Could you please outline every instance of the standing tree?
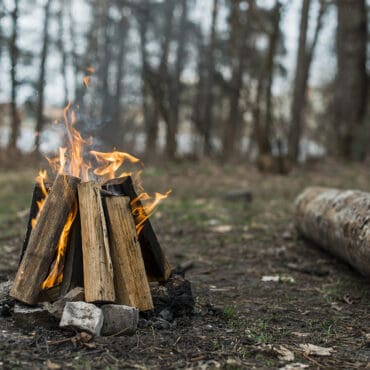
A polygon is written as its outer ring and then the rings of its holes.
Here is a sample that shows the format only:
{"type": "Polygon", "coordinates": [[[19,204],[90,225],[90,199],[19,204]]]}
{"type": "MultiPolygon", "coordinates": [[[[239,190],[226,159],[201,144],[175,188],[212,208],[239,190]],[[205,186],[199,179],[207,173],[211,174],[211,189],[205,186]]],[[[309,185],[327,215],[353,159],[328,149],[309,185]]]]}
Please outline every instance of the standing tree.
{"type": "Polygon", "coordinates": [[[40,144],[40,139],[41,135],[44,125],[44,95],[45,85],[46,65],[49,43],[49,31],[50,11],[50,7],[53,0],[47,0],[44,6],[44,21],[43,26],[42,47],[40,59],[39,79],[38,80],[37,90],[38,98],[36,114],[36,124],[35,147],[35,152],[39,154],[40,144]]]}
{"type": "Polygon", "coordinates": [[[18,32],[19,0],[14,0],[14,5],[13,9],[10,14],[12,22],[12,31],[9,42],[9,51],[11,66],[10,72],[11,80],[11,100],[10,105],[11,113],[10,111],[11,119],[11,130],[10,137],[8,145],[8,150],[14,152],[17,150],[17,140],[19,136],[20,126],[20,119],[19,114],[17,108],[17,91],[18,87],[17,74],[17,66],[18,62],[19,52],[17,44],[18,38],[18,32]]]}
{"type": "Polygon", "coordinates": [[[230,27],[230,41],[231,53],[230,57],[231,61],[231,75],[229,99],[229,114],[224,126],[223,139],[223,156],[225,160],[229,160],[238,152],[238,136],[240,132],[241,117],[239,99],[240,101],[241,90],[243,86],[243,75],[246,56],[246,50],[245,50],[247,34],[247,11],[242,7],[243,0],[236,0],[231,2],[230,27]]]}
{"type": "Polygon", "coordinates": [[[301,16],[299,39],[295,77],[294,81],[293,98],[291,110],[291,123],[288,140],[288,146],[289,154],[292,160],[297,161],[299,156],[299,150],[303,127],[304,107],[305,109],[307,88],[310,70],[314,53],[322,26],[323,15],[324,15],[326,8],[326,0],[320,0],[320,8],[313,38],[311,43],[309,46],[307,38],[309,16],[311,4],[311,0],[303,0],[301,16]]]}
{"type": "Polygon", "coordinates": [[[339,153],[344,159],[361,160],[365,159],[366,151],[364,143],[360,139],[366,137],[364,130],[364,119],[366,111],[367,81],[366,63],[367,39],[367,9],[365,0],[337,0],[338,19],[337,36],[337,63],[338,67],[335,85],[334,110],[335,125],[338,138],[338,147],[339,153]]]}

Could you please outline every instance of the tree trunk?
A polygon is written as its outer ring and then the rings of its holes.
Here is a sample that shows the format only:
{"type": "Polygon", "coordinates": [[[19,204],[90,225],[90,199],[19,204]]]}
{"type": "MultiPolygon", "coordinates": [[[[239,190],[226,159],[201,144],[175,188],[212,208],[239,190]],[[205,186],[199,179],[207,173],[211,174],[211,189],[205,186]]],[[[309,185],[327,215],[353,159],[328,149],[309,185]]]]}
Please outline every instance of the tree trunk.
{"type": "Polygon", "coordinates": [[[370,194],[365,192],[349,190],[343,191],[332,189],[313,187],[305,190],[297,199],[295,205],[295,220],[298,231],[307,238],[315,242],[331,253],[347,262],[354,268],[366,276],[370,276],[370,226],[368,222],[369,218],[370,200],[370,194]]]}
{"type": "Polygon", "coordinates": [[[225,124],[223,138],[223,158],[226,160],[233,158],[238,151],[238,142],[237,138],[240,130],[240,115],[239,102],[241,90],[243,83],[243,77],[245,53],[246,22],[242,20],[243,15],[238,1],[232,3],[231,18],[231,28],[230,39],[232,51],[231,60],[232,78],[231,76],[229,103],[229,116],[225,124]]]}
{"type": "Polygon", "coordinates": [[[65,48],[64,39],[65,30],[64,26],[65,6],[65,0],[60,0],[60,9],[58,15],[58,31],[59,33],[57,42],[59,50],[61,54],[61,63],[60,70],[63,80],[64,100],[64,104],[67,104],[69,98],[69,94],[67,74],[67,53],[65,48]]]}
{"type": "Polygon", "coordinates": [[[306,69],[307,33],[310,8],[311,4],[311,0],[303,0],[301,15],[300,28],[297,57],[295,78],[294,83],[293,99],[291,111],[291,124],[288,141],[288,148],[290,157],[295,161],[298,159],[299,153],[299,148],[302,130],[302,118],[306,92],[307,78],[305,71],[306,69]]]}
{"type": "Polygon", "coordinates": [[[17,151],[17,140],[19,136],[20,126],[20,119],[17,108],[17,91],[18,87],[17,74],[17,69],[18,59],[19,53],[17,45],[18,33],[18,8],[19,0],[14,0],[14,8],[11,13],[12,25],[12,32],[9,45],[9,50],[11,65],[10,76],[11,74],[11,100],[10,104],[11,114],[11,131],[8,146],[9,151],[17,151]]]}
{"type": "Polygon", "coordinates": [[[44,118],[43,114],[44,108],[44,92],[45,82],[46,68],[46,64],[49,42],[49,26],[50,10],[51,0],[47,0],[44,7],[44,16],[43,33],[42,50],[41,50],[39,75],[37,91],[38,95],[38,99],[36,115],[36,124],[35,147],[35,152],[39,154],[40,144],[40,139],[41,135],[44,125],[44,118]]]}
{"type": "Polygon", "coordinates": [[[213,125],[213,115],[212,115],[214,96],[213,91],[214,83],[215,65],[215,61],[216,33],[217,32],[216,28],[218,16],[219,8],[219,0],[213,0],[212,21],[211,26],[210,39],[208,47],[206,60],[207,72],[207,77],[205,83],[205,90],[206,96],[205,96],[204,119],[204,127],[203,138],[204,154],[208,155],[212,154],[213,151],[211,139],[211,133],[213,125]]]}
{"type": "Polygon", "coordinates": [[[335,108],[335,119],[334,123],[338,137],[338,145],[339,153],[343,158],[353,160],[364,160],[366,153],[367,136],[365,132],[364,121],[366,110],[367,81],[366,64],[367,38],[367,19],[366,4],[365,0],[337,0],[338,16],[337,41],[337,62],[338,66],[335,87],[334,110],[335,108]]]}

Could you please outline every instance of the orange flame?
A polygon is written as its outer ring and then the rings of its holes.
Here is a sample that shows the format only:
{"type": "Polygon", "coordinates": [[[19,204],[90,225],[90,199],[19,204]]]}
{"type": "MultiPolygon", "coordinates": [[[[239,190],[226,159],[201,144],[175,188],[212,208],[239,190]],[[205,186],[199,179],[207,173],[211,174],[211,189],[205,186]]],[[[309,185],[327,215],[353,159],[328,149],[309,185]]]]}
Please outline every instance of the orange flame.
{"type": "Polygon", "coordinates": [[[89,86],[90,80],[90,76],[85,76],[83,79],[84,84],[86,88],[89,86]]]}
{"type": "Polygon", "coordinates": [[[41,285],[41,289],[48,289],[53,287],[61,283],[63,279],[63,273],[64,257],[67,249],[68,243],[68,239],[71,229],[73,222],[76,217],[78,209],[77,202],[75,202],[72,209],[68,215],[67,219],[59,239],[57,247],[57,256],[53,264],[48,276],[41,285]]]}
{"type": "MultiPolygon", "coordinates": [[[[39,214],[45,202],[46,198],[48,195],[47,188],[46,190],[45,182],[48,178],[46,170],[40,170],[38,176],[36,177],[36,181],[40,186],[43,196],[43,198],[38,201],[37,202],[38,210],[38,214],[39,214]]],[[[32,228],[34,228],[37,222],[38,217],[31,219],[31,224],[32,228]]]]}
{"type": "Polygon", "coordinates": [[[137,235],[139,235],[143,228],[145,222],[154,212],[159,203],[170,195],[171,191],[170,190],[164,194],[159,193],[155,193],[154,199],[146,192],[140,194],[134,199],[130,203],[132,211],[135,221],[137,235]]]}
{"type": "MultiPolygon", "coordinates": [[[[116,150],[110,153],[105,153],[94,151],[90,151],[90,154],[94,155],[97,161],[102,165],[94,170],[94,174],[102,177],[106,180],[112,179],[116,177],[116,172],[124,163],[127,160],[132,163],[137,163],[141,160],[127,153],[123,152],[118,152],[116,150]]],[[[131,172],[123,172],[117,177],[124,177],[128,176],[132,174],[131,172]]]]}

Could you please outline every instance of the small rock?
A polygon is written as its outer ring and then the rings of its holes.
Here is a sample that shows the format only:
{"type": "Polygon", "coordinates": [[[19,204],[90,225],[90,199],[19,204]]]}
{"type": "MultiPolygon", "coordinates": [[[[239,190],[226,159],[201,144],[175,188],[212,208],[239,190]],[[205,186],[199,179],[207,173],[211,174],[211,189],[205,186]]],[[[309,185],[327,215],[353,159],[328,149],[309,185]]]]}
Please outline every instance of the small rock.
{"type": "Polygon", "coordinates": [[[83,301],[84,299],[84,288],[80,287],[76,287],[70,291],[63,297],[59,299],[55,302],[51,304],[52,303],[45,302],[43,305],[48,312],[53,316],[59,319],[61,319],[63,312],[65,306],[67,302],[74,302],[83,301]]]}
{"type": "Polygon", "coordinates": [[[106,335],[106,336],[118,334],[127,335],[131,335],[135,334],[138,325],[139,317],[139,312],[136,308],[123,305],[108,304],[103,306],[102,305],[102,309],[104,317],[104,323],[102,329],[102,335],[106,335]]]}
{"type": "Polygon", "coordinates": [[[161,318],[159,318],[152,322],[152,326],[156,329],[161,330],[167,330],[171,328],[171,323],[161,318]]]}
{"type": "Polygon", "coordinates": [[[100,336],[101,331],[103,324],[104,319],[103,312],[101,309],[92,304],[84,302],[67,302],[65,305],[61,320],[59,326],[63,328],[73,327],[79,330],[86,331],[96,336],[100,336]]]}
{"type": "Polygon", "coordinates": [[[49,328],[53,328],[57,326],[57,322],[49,313],[46,309],[40,306],[30,306],[24,305],[20,303],[15,303],[13,314],[17,325],[26,329],[33,328],[36,326],[43,326],[49,328]]]}
{"type": "Polygon", "coordinates": [[[251,191],[245,190],[234,190],[224,194],[224,199],[231,201],[239,202],[240,201],[245,201],[243,202],[248,203],[252,202],[253,198],[253,195],[251,191]]]}
{"type": "Polygon", "coordinates": [[[159,317],[169,322],[172,322],[174,318],[173,315],[173,314],[170,310],[166,309],[162,310],[159,314],[159,317]]]}

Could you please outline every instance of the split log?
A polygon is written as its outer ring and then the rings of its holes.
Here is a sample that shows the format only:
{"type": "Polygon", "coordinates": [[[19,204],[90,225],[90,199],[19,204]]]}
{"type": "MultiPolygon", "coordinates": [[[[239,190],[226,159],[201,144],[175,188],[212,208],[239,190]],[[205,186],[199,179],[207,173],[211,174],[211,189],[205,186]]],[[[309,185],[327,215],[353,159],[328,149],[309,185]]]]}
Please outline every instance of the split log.
{"type": "MultiPolygon", "coordinates": [[[[167,281],[171,273],[171,267],[160,245],[149,219],[147,219],[144,223],[141,231],[138,236],[139,241],[147,275],[150,281],[161,281],[159,282],[167,281]]],[[[130,176],[123,178],[119,178],[108,181],[102,188],[114,194],[128,196],[131,202],[132,201],[137,198],[137,194],[135,190],[134,185],[130,176]]],[[[140,201],[138,201],[138,206],[142,205],[140,201]]]]}
{"type": "Polygon", "coordinates": [[[36,304],[41,290],[41,285],[47,276],[51,264],[56,252],[56,248],[59,238],[69,214],[76,199],[76,190],[80,179],[75,177],[69,176],[59,175],[56,179],[42,209],[37,216],[37,222],[31,233],[27,247],[15,278],[11,293],[11,297],[28,304],[36,304]]]}
{"type": "MultiPolygon", "coordinates": [[[[35,184],[33,192],[32,198],[27,226],[25,238],[22,247],[19,259],[19,265],[18,263],[19,266],[21,262],[26,249],[27,249],[28,244],[32,229],[32,220],[36,218],[39,211],[39,208],[37,203],[43,199],[44,197],[40,184],[35,184]]],[[[50,191],[50,184],[48,185],[45,184],[47,190],[50,191]]]]}
{"type": "Polygon", "coordinates": [[[82,252],[81,229],[79,210],[78,212],[72,226],[67,248],[63,272],[63,280],[61,286],[60,295],[63,296],[67,294],[71,290],[77,287],[83,287],[83,261],[82,252]]]}
{"type": "Polygon", "coordinates": [[[307,188],[296,200],[295,205],[295,216],[296,226],[299,232],[305,237],[315,242],[329,252],[345,261],[365,276],[370,276],[370,193],[352,190],[342,191],[335,189],[329,189],[317,187],[307,188]]]}
{"type": "Polygon", "coordinates": [[[85,298],[86,302],[115,302],[115,294],[113,278],[113,269],[110,255],[107,229],[100,192],[100,187],[96,181],[82,182],[78,187],[78,192],[81,227],[83,262],[84,278],[85,298]]]}
{"type": "Polygon", "coordinates": [[[130,207],[130,198],[121,196],[113,196],[104,198],[106,209],[106,219],[108,227],[113,265],[116,297],[116,303],[129,306],[135,307],[142,311],[152,310],[154,308],[149,285],[141,252],[140,246],[138,240],[134,221],[130,207]]]}

